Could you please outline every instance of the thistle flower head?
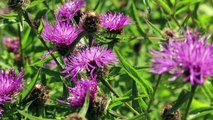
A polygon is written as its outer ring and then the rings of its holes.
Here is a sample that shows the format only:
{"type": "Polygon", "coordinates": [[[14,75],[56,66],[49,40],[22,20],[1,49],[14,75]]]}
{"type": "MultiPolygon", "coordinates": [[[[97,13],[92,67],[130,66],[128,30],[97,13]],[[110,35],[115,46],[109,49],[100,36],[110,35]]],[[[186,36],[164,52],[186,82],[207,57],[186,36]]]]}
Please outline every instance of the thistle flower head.
{"type": "Polygon", "coordinates": [[[170,39],[167,44],[166,47],[161,46],[161,47],[163,51],[159,51],[153,50],[152,53],[155,57],[150,60],[155,63],[151,66],[152,68],[151,72],[155,73],[160,74],[167,72],[174,75],[176,76],[172,78],[169,80],[174,80],[181,75],[184,75],[183,81],[187,83],[187,81],[191,83],[191,85],[199,84],[203,84],[204,82],[204,77],[207,76],[213,76],[213,60],[212,62],[213,54],[213,46],[206,43],[209,37],[206,37],[200,38],[199,34],[189,30],[185,32],[184,33],[185,39],[183,40],[176,40],[176,39],[173,41],[170,39]]]}
{"type": "Polygon", "coordinates": [[[93,81],[92,79],[91,81],[86,78],[84,78],[79,81],[75,81],[75,87],[71,88],[69,88],[69,94],[68,101],[72,107],[82,107],[82,106],[84,103],[86,95],[88,90],[90,90],[90,97],[89,95],[90,100],[93,100],[95,95],[97,91],[97,88],[98,84],[95,77],[94,79],[93,77],[93,81]]]}
{"type": "MultiPolygon", "coordinates": [[[[23,78],[22,80],[24,73],[22,69],[16,77],[15,73],[14,69],[10,69],[8,74],[4,71],[6,70],[1,70],[0,77],[0,105],[3,105],[5,101],[6,102],[11,102],[12,100],[11,96],[16,92],[20,91],[20,90],[24,88],[21,85],[22,81],[23,83],[23,78]]],[[[0,114],[3,110],[0,109],[0,114]]]]}
{"type": "Polygon", "coordinates": [[[69,59],[66,63],[67,65],[63,73],[67,72],[71,72],[70,73],[67,77],[71,77],[74,78],[79,73],[83,73],[84,71],[85,70],[89,72],[90,72],[91,77],[92,77],[94,70],[99,68],[102,69],[106,66],[107,66],[114,63],[115,64],[117,60],[116,55],[110,50],[103,47],[98,46],[94,46],[92,47],[88,47],[83,49],[79,51],[74,55],[69,56],[70,61],[69,59]]]}
{"type": "Polygon", "coordinates": [[[65,23],[61,21],[57,21],[55,25],[53,27],[47,22],[49,21],[47,21],[44,26],[44,28],[41,36],[45,39],[50,41],[51,42],[55,43],[57,45],[68,46],[77,38],[79,33],[83,31],[82,30],[71,24],[65,23]]]}
{"type": "Polygon", "coordinates": [[[68,0],[67,1],[63,6],[58,9],[57,18],[58,20],[62,20],[67,22],[69,23],[70,21],[82,7],[85,2],[85,0],[76,0],[72,1],[68,0]]]}
{"type": "Polygon", "coordinates": [[[7,48],[9,52],[14,52],[12,53],[17,54],[18,53],[19,45],[19,39],[15,37],[11,38],[7,37],[3,37],[2,41],[3,43],[7,48]]]}
{"type": "Polygon", "coordinates": [[[121,29],[125,26],[131,24],[131,21],[129,17],[124,15],[123,13],[112,12],[108,12],[104,14],[101,18],[101,25],[102,25],[111,31],[116,31],[121,29]]]}

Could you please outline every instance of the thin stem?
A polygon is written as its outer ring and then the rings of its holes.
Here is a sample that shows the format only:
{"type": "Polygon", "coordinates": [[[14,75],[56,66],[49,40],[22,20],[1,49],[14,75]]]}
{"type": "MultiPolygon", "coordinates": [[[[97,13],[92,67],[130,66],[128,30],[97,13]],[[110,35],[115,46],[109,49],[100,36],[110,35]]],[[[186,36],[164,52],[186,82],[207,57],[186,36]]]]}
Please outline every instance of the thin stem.
{"type": "MultiPolygon", "coordinates": [[[[108,81],[107,81],[103,79],[101,79],[101,82],[112,92],[115,96],[119,98],[120,96],[113,88],[108,81]]],[[[127,103],[124,104],[133,112],[137,115],[139,115],[139,113],[127,103]]]]}
{"type": "Polygon", "coordinates": [[[48,47],[42,37],[41,37],[33,23],[31,21],[27,12],[28,11],[23,11],[23,15],[26,21],[34,32],[38,35],[39,35],[39,39],[42,43],[47,51],[50,52],[52,54],[50,54],[53,59],[56,63],[60,69],[61,71],[63,68],[57,60],[56,58],[50,51],[49,47],[48,47]]]}
{"type": "Polygon", "coordinates": [[[151,106],[154,100],[154,97],[155,95],[160,82],[162,75],[159,75],[156,85],[154,89],[154,91],[152,95],[149,103],[147,109],[147,113],[151,112],[150,111],[151,106]]]}
{"type": "Polygon", "coordinates": [[[187,105],[183,119],[184,120],[186,120],[188,115],[189,110],[194,96],[197,86],[195,85],[196,86],[192,86],[191,90],[191,94],[187,105]]]}

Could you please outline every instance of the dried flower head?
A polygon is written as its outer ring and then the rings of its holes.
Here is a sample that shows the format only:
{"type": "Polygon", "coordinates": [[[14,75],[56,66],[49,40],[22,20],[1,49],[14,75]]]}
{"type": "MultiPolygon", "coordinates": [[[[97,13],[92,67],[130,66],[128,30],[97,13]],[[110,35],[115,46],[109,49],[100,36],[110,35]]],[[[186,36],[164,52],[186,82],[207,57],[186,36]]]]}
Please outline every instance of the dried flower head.
{"type": "Polygon", "coordinates": [[[101,25],[102,25],[107,28],[110,32],[120,33],[123,27],[127,25],[131,24],[131,21],[129,17],[124,15],[123,13],[112,12],[108,12],[104,14],[101,18],[101,25]]]}
{"type": "Polygon", "coordinates": [[[26,6],[27,5],[30,3],[30,0],[9,0],[8,3],[8,5],[11,10],[15,10],[16,11],[20,10],[22,6],[26,6]]]}
{"type": "Polygon", "coordinates": [[[96,14],[98,13],[92,12],[89,12],[85,13],[82,17],[80,21],[80,25],[82,29],[83,28],[87,33],[94,33],[98,31],[100,26],[100,19],[99,15],[96,14]]]}
{"type": "Polygon", "coordinates": [[[213,54],[213,46],[206,43],[209,38],[210,37],[206,37],[200,38],[199,34],[189,30],[185,32],[184,31],[185,40],[176,40],[176,39],[173,41],[170,39],[167,44],[166,47],[161,46],[161,47],[163,51],[159,51],[153,50],[152,53],[155,57],[150,60],[154,63],[151,67],[152,68],[151,72],[155,73],[160,74],[167,72],[174,75],[176,76],[172,78],[169,80],[174,80],[181,75],[184,75],[183,81],[187,83],[187,81],[191,83],[191,85],[199,84],[203,84],[204,82],[204,77],[207,76],[213,76],[213,60],[212,62],[213,54]]]}
{"type": "Polygon", "coordinates": [[[161,116],[163,120],[181,120],[181,112],[178,110],[175,111],[171,113],[168,113],[168,112],[172,107],[172,105],[171,104],[167,104],[163,109],[161,113],[161,116]]]}
{"type": "Polygon", "coordinates": [[[82,107],[82,106],[84,103],[86,95],[88,90],[90,90],[90,100],[93,100],[95,95],[97,91],[97,88],[98,84],[95,77],[91,80],[91,81],[86,78],[83,78],[79,81],[75,81],[75,87],[71,88],[69,88],[69,94],[68,101],[72,107],[76,108],[78,107],[82,107]]]}
{"type": "Polygon", "coordinates": [[[82,116],[78,113],[74,113],[66,117],[66,120],[88,120],[83,116],[82,116]]]}
{"type": "Polygon", "coordinates": [[[66,77],[70,77],[75,78],[78,73],[83,73],[86,69],[86,71],[90,72],[91,78],[93,75],[94,70],[99,69],[104,69],[104,67],[108,66],[108,65],[117,63],[117,59],[115,54],[110,50],[103,47],[97,46],[92,46],[94,47],[89,47],[82,49],[79,51],[74,55],[70,55],[69,57],[70,61],[69,59],[66,63],[66,67],[63,73],[70,72],[66,77]]]}
{"type": "Polygon", "coordinates": [[[164,28],[166,29],[163,29],[162,34],[166,37],[164,38],[170,39],[171,38],[175,38],[176,36],[176,31],[168,28],[164,28]]]}
{"type": "Polygon", "coordinates": [[[43,105],[48,102],[49,98],[50,98],[49,91],[46,86],[44,86],[40,84],[36,84],[34,88],[33,89],[30,94],[25,101],[25,102],[32,101],[34,102],[32,104],[37,106],[38,105],[43,105]]]}
{"type": "Polygon", "coordinates": [[[18,38],[15,37],[11,38],[7,37],[3,37],[2,41],[3,43],[7,48],[9,52],[14,52],[12,53],[17,54],[18,52],[19,47],[20,43],[18,38]]]}
{"type": "Polygon", "coordinates": [[[107,95],[101,94],[99,94],[97,93],[94,98],[93,101],[90,102],[89,111],[88,109],[89,115],[89,117],[96,118],[101,117],[107,108],[109,103],[109,99],[105,96],[107,95]]]}
{"type": "MultiPolygon", "coordinates": [[[[11,102],[12,100],[11,96],[15,94],[15,93],[20,91],[20,90],[24,88],[21,85],[22,81],[23,83],[23,78],[22,80],[24,73],[22,69],[16,77],[15,73],[14,69],[10,69],[8,73],[8,74],[4,71],[6,70],[1,70],[0,77],[0,105],[2,105],[6,102],[11,102]]],[[[1,113],[0,111],[0,115],[3,110],[0,109],[1,113]]]]}
{"type": "Polygon", "coordinates": [[[80,10],[85,2],[85,0],[76,0],[72,1],[68,0],[67,1],[63,6],[58,9],[57,18],[59,20],[65,21],[69,23],[70,23],[70,21],[80,10]]]}

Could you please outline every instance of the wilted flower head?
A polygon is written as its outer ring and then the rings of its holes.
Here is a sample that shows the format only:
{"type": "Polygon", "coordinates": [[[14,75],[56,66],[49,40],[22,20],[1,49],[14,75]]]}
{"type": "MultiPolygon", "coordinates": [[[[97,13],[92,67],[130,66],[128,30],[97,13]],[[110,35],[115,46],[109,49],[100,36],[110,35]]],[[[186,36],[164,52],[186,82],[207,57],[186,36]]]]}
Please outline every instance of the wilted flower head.
{"type": "Polygon", "coordinates": [[[90,100],[93,100],[95,95],[97,91],[97,88],[98,84],[95,77],[91,81],[86,78],[84,78],[79,81],[75,81],[75,87],[71,88],[69,88],[69,94],[68,101],[72,107],[82,107],[82,106],[84,103],[86,95],[88,90],[90,90],[90,100]]]}
{"type": "Polygon", "coordinates": [[[98,31],[100,27],[100,18],[98,14],[94,12],[88,12],[84,14],[83,15],[80,20],[80,27],[86,31],[88,33],[94,33],[98,31]]]}
{"type": "Polygon", "coordinates": [[[67,1],[63,6],[59,8],[58,12],[57,17],[58,20],[62,20],[67,22],[71,22],[70,21],[82,7],[85,2],[85,0],[76,0],[72,1],[68,0],[67,1]]]}
{"type": "Polygon", "coordinates": [[[120,30],[125,26],[131,24],[131,21],[129,17],[124,15],[123,13],[112,12],[108,12],[104,14],[101,18],[101,24],[105,27],[111,31],[115,31],[120,30]]]}
{"type": "Polygon", "coordinates": [[[57,21],[55,25],[53,27],[47,22],[49,21],[47,21],[44,26],[44,28],[41,36],[45,39],[50,41],[56,44],[57,45],[63,45],[68,46],[77,38],[79,33],[83,31],[82,30],[71,24],[65,23],[61,21],[57,21]]]}
{"type": "Polygon", "coordinates": [[[90,72],[91,77],[92,77],[94,70],[99,68],[102,69],[106,66],[107,66],[114,63],[115,64],[117,59],[115,54],[110,50],[103,47],[98,46],[94,46],[92,47],[88,47],[83,49],[79,51],[74,55],[70,55],[69,58],[70,60],[67,61],[66,64],[67,65],[63,73],[67,72],[71,72],[70,73],[67,77],[69,77],[69,76],[73,78],[79,73],[83,73],[84,70],[86,70],[89,72],[90,72]]]}
{"type": "Polygon", "coordinates": [[[161,52],[153,50],[152,53],[155,57],[150,60],[155,63],[151,66],[152,68],[151,72],[155,73],[160,74],[167,72],[176,76],[172,78],[169,80],[174,80],[181,75],[184,75],[183,81],[185,82],[189,81],[192,85],[199,84],[203,84],[204,82],[204,77],[209,76],[213,76],[213,59],[212,61],[213,55],[213,46],[206,43],[209,38],[210,37],[206,37],[200,38],[199,34],[189,30],[185,32],[184,31],[185,40],[176,40],[176,39],[173,41],[170,39],[167,44],[166,47],[161,46],[162,50],[161,52]]]}
{"type": "MultiPolygon", "coordinates": [[[[23,87],[22,88],[21,83],[23,82],[23,78],[22,80],[24,73],[22,69],[16,77],[15,73],[14,69],[10,69],[8,74],[4,71],[6,70],[1,70],[0,77],[0,105],[3,105],[5,101],[6,102],[11,102],[12,100],[11,96],[16,92],[20,91],[23,87]]],[[[3,110],[0,109],[0,115],[3,110]]]]}
{"type": "Polygon", "coordinates": [[[7,48],[9,52],[14,52],[12,53],[17,54],[18,52],[19,46],[20,42],[19,44],[19,39],[15,37],[11,38],[7,37],[3,37],[2,41],[4,45],[6,45],[7,48]]]}

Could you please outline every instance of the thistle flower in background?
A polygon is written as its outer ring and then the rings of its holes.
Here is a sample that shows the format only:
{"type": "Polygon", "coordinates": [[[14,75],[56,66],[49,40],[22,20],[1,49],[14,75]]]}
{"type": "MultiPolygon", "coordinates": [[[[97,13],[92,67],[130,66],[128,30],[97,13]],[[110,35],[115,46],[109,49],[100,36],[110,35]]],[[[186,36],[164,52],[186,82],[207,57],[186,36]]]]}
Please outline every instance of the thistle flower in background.
{"type": "Polygon", "coordinates": [[[61,53],[63,56],[68,50],[69,44],[70,46],[82,31],[82,29],[80,29],[75,26],[71,24],[65,23],[61,21],[57,21],[55,25],[53,27],[47,22],[49,21],[47,21],[44,26],[43,32],[42,32],[41,36],[45,39],[50,41],[51,42],[55,43],[58,49],[59,53],[61,53]]]}
{"type": "MultiPolygon", "coordinates": [[[[22,69],[16,77],[14,69],[10,69],[8,74],[4,71],[6,70],[1,70],[0,77],[0,105],[2,105],[6,102],[10,102],[12,101],[12,97],[11,96],[15,94],[15,93],[20,91],[20,90],[24,88],[21,85],[23,81],[23,77],[24,73],[22,69]]],[[[0,107],[0,116],[3,110],[0,107]]]]}
{"type": "Polygon", "coordinates": [[[167,72],[171,74],[176,75],[174,77],[169,80],[174,80],[178,77],[182,75],[184,76],[183,81],[187,83],[187,81],[191,83],[191,85],[202,84],[204,83],[204,77],[209,76],[213,76],[213,46],[206,43],[210,36],[208,37],[202,37],[201,39],[199,33],[196,33],[189,30],[188,30],[184,32],[185,39],[183,40],[176,40],[175,38],[173,42],[171,38],[167,43],[166,47],[161,46],[162,50],[163,51],[159,51],[153,50],[152,53],[155,57],[150,60],[154,63],[151,67],[152,68],[151,72],[155,73],[160,74],[167,72]]]}
{"type": "Polygon", "coordinates": [[[59,20],[65,21],[69,23],[70,23],[70,21],[80,10],[85,2],[85,0],[76,0],[72,1],[68,0],[67,1],[63,6],[58,9],[57,18],[59,20]]]}
{"type": "Polygon", "coordinates": [[[68,61],[66,61],[66,66],[64,71],[63,72],[63,73],[70,72],[66,77],[70,77],[75,78],[78,73],[83,73],[85,69],[86,71],[87,69],[88,73],[89,71],[92,78],[94,74],[93,74],[96,69],[104,69],[104,67],[106,67],[111,64],[115,64],[117,63],[117,59],[115,53],[114,53],[110,50],[103,47],[97,46],[92,46],[94,47],[89,47],[82,49],[79,51],[74,55],[70,55],[68,61]]]}
{"type": "Polygon", "coordinates": [[[112,12],[109,12],[105,13],[103,16],[102,14],[101,21],[101,25],[102,25],[109,30],[109,32],[120,34],[122,30],[123,27],[127,25],[131,24],[131,21],[129,17],[124,15],[123,13],[112,12]]]}
{"type": "Polygon", "coordinates": [[[90,100],[93,100],[95,95],[97,91],[97,88],[98,84],[96,80],[96,77],[94,77],[91,81],[86,78],[83,78],[79,81],[75,81],[75,87],[71,88],[69,88],[69,94],[68,101],[71,106],[75,108],[82,107],[84,103],[86,95],[88,90],[90,90],[90,100]]]}
{"type": "Polygon", "coordinates": [[[86,13],[82,16],[82,17],[80,21],[80,27],[86,31],[86,32],[92,34],[90,33],[94,33],[98,31],[100,27],[100,18],[98,14],[94,12],[88,12],[86,13]]]}
{"type": "Polygon", "coordinates": [[[9,9],[7,5],[5,8],[4,6],[4,8],[0,10],[0,14],[8,14],[9,13],[9,9]]]}
{"type": "Polygon", "coordinates": [[[3,37],[2,41],[3,43],[7,48],[9,52],[14,52],[12,53],[17,54],[18,52],[18,51],[20,44],[19,39],[15,37],[11,38],[7,37],[3,37]]]}

